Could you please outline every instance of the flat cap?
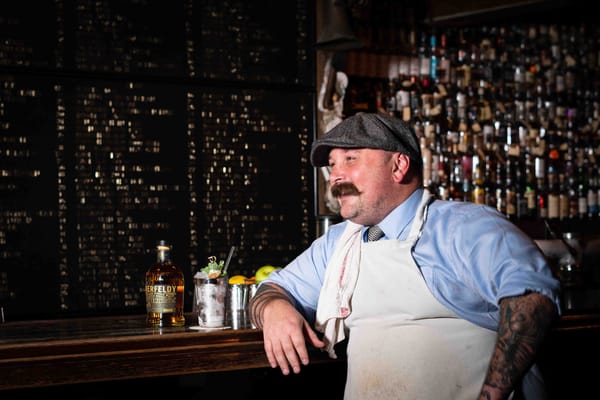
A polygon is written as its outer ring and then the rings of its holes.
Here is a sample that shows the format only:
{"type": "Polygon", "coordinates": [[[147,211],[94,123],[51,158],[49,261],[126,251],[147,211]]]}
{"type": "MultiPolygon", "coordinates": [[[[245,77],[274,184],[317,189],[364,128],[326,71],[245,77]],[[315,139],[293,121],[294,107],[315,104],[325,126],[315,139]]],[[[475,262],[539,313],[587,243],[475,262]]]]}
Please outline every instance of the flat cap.
{"type": "Polygon", "coordinates": [[[406,154],[417,167],[422,168],[422,159],[419,142],[414,130],[405,122],[397,118],[376,113],[368,113],[360,112],[345,119],[329,131],[325,133],[313,143],[310,156],[311,162],[316,168],[329,165],[329,151],[334,148],[364,148],[379,149],[406,154]]]}

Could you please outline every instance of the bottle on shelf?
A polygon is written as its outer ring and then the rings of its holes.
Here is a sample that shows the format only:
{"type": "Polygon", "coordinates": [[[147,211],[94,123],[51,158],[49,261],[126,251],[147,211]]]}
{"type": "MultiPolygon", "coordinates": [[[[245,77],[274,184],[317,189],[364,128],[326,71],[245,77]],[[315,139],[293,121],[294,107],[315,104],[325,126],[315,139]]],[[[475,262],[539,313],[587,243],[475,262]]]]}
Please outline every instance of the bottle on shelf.
{"type": "Polygon", "coordinates": [[[437,60],[435,77],[438,82],[445,85],[452,80],[451,71],[451,62],[447,50],[447,34],[443,32],[440,36],[440,41],[438,49],[439,55],[437,60]]]}
{"type": "MultiPolygon", "coordinates": [[[[560,175],[558,171],[550,167],[547,173],[548,195],[548,219],[554,220],[558,220],[560,217],[560,175]]],[[[550,153],[549,159],[550,163],[548,164],[553,165],[554,160],[558,159],[558,151],[554,151],[550,153]]]]}
{"type": "Polygon", "coordinates": [[[577,193],[577,217],[580,219],[584,219],[588,218],[588,187],[589,183],[588,170],[588,163],[586,159],[582,162],[578,163],[576,175],[577,193]]]}
{"type": "Polygon", "coordinates": [[[476,129],[474,129],[473,141],[472,170],[472,176],[471,201],[477,204],[485,204],[485,176],[484,171],[485,155],[483,147],[483,141],[481,132],[476,131],[476,129]]]}
{"type": "Polygon", "coordinates": [[[484,166],[483,166],[479,155],[477,153],[473,159],[473,183],[471,191],[472,194],[471,199],[472,202],[478,204],[485,204],[486,199],[485,197],[484,174],[483,170],[484,166]]]}
{"type": "Polygon", "coordinates": [[[468,202],[471,198],[465,199],[465,194],[463,190],[464,178],[464,171],[462,163],[462,159],[458,151],[458,144],[454,143],[452,148],[453,148],[451,156],[451,167],[449,181],[449,199],[455,201],[462,201],[467,200],[468,202]]]}
{"type": "Polygon", "coordinates": [[[164,240],[159,240],[156,245],[156,262],[146,271],[146,296],[147,316],[146,321],[148,326],[153,327],[179,327],[185,325],[184,308],[184,274],[179,266],[172,262],[171,257],[171,245],[164,240]]]}
{"type": "Polygon", "coordinates": [[[531,153],[527,152],[525,155],[525,185],[523,189],[523,196],[526,202],[526,207],[525,214],[524,218],[530,220],[535,220],[538,214],[538,209],[536,200],[537,196],[537,188],[535,175],[534,166],[531,153]]]}
{"type": "Polygon", "coordinates": [[[495,206],[498,211],[499,212],[506,215],[506,198],[505,185],[506,181],[505,179],[506,175],[506,171],[505,164],[504,160],[498,160],[495,165],[496,167],[496,171],[495,178],[496,182],[495,187],[495,196],[496,204],[495,206]]]}
{"type": "Polygon", "coordinates": [[[426,136],[422,136],[419,138],[423,164],[423,178],[424,186],[431,188],[432,182],[432,152],[430,147],[427,142],[426,136]]]}
{"type": "Polygon", "coordinates": [[[598,185],[600,184],[599,177],[598,168],[595,166],[589,166],[588,179],[587,208],[588,206],[588,218],[591,219],[598,218],[600,210],[598,194],[599,190],[598,185]]]}
{"type": "Polygon", "coordinates": [[[547,162],[545,151],[546,151],[545,128],[541,126],[534,145],[532,148],[532,152],[534,155],[534,174],[536,182],[536,199],[537,217],[540,219],[546,219],[548,216],[548,188],[546,174],[547,167],[546,166],[547,162]]]}
{"type": "Polygon", "coordinates": [[[420,35],[419,45],[417,54],[418,58],[419,68],[418,76],[418,80],[420,84],[421,91],[425,93],[429,93],[433,91],[431,85],[432,79],[431,75],[432,59],[432,50],[431,45],[427,39],[428,39],[426,32],[422,31],[420,35]]]}
{"type": "Polygon", "coordinates": [[[547,186],[548,188],[547,182],[544,178],[536,177],[537,182],[536,185],[537,189],[536,193],[538,216],[539,219],[544,219],[548,218],[548,191],[547,186]]]}
{"type": "Polygon", "coordinates": [[[486,152],[484,158],[484,180],[483,184],[484,188],[484,204],[494,208],[497,206],[496,191],[495,185],[496,181],[495,170],[496,172],[495,164],[495,160],[492,152],[486,152]]]}
{"type": "Polygon", "coordinates": [[[516,175],[517,171],[516,166],[512,157],[508,157],[506,161],[505,168],[505,180],[504,189],[505,213],[508,218],[513,221],[517,219],[517,207],[518,209],[517,200],[517,192],[516,175]]]}
{"type": "Polygon", "coordinates": [[[570,203],[570,199],[569,197],[570,193],[569,188],[569,181],[566,177],[564,173],[560,173],[559,176],[559,189],[560,187],[559,196],[559,220],[565,220],[569,218],[570,203]]]}
{"type": "Polygon", "coordinates": [[[431,53],[430,62],[430,74],[431,82],[432,86],[439,83],[437,73],[438,73],[439,59],[439,52],[437,46],[437,40],[435,30],[433,30],[430,35],[429,43],[430,45],[430,55],[431,53]]]}

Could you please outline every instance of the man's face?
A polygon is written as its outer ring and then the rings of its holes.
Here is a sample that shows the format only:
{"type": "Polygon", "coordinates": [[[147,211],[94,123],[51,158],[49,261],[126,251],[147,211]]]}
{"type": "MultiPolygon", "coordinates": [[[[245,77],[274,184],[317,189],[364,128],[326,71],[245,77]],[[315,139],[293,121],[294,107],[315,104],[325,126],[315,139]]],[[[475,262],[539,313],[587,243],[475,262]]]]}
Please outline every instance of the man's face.
{"type": "Polygon", "coordinates": [[[388,207],[391,189],[394,184],[393,174],[394,170],[394,163],[392,153],[376,149],[349,149],[335,148],[330,151],[329,158],[329,165],[331,169],[329,180],[332,194],[338,201],[340,205],[340,213],[343,218],[364,225],[371,225],[379,222],[389,211],[388,207]]]}

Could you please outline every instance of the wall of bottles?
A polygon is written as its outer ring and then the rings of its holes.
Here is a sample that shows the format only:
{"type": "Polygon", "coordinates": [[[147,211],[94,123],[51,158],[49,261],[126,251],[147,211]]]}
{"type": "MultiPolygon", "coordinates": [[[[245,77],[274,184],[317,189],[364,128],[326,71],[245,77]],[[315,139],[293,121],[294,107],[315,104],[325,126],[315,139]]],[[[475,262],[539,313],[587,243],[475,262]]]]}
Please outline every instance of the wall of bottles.
{"type": "Polygon", "coordinates": [[[528,22],[507,24],[435,28],[430,26],[422,28],[410,23],[401,33],[407,45],[385,49],[367,40],[367,48],[346,53],[345,66],[350,82],[345,101],[346,115],[362,111],[374,111],[394,115],[411,123],[420,137],[423,155],[425,184],[442,199],[468,201],[490,205],[514,220],[590,220],[599,217],[600,179],[598,169],[600,154],[600,57],[599,26],[587,23],[570,24],[528,22]]]}

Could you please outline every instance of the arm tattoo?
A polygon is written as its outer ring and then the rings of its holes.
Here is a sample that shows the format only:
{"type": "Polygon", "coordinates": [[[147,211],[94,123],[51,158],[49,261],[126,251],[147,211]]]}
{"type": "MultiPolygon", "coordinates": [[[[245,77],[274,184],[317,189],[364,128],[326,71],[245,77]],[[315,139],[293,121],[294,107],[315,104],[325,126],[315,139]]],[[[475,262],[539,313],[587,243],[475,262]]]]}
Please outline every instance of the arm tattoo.
{"type": "Polygon", "coordinates": [[[502,299],[500,303],[500,318],[497,342],[487,373],[482,394],[490,396],[486,391],[486,387],[493,388],[507,394],[511,392],[534,362],[537,352],[542,344],[546,334],[557,314],[556,305],[548,298],[540,293],[531,292],[524,295],[506,298],[502,299]]]}
{"type": "Polygon", "coordinates": [[[292,296],[284,288],[272,283],[265,283],[260,285],[255,294],[250,301],[249,307],[251,322],[259,329],[263,327],[263,312],[266,305],[271,301],[277,299],[281,299],[287,301],[294,306],[296,303],[292,296]]]}

